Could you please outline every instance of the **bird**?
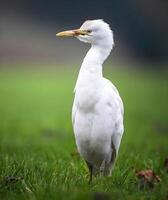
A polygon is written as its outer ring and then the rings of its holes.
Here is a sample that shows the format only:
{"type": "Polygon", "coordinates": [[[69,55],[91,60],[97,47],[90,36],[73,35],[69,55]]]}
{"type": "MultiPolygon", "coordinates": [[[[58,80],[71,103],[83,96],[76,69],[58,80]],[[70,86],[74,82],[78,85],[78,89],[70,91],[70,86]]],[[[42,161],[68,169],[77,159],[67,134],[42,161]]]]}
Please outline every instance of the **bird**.
{"type": "Polygon", "coordinates": [[[110,176],[116,160],[124,130],[123,117],[124,119],[124,108],[122,100],[117,89],[111,81],[103,77],[103,64],[109,55],[114,46],[113,32],[108,23],[101,19],[86,20],[79,29],[64,31],[57,33],[56,36],[63,37],[73,36],[85,43],[89,43],[91,46],[85,57],[81,66],[74,90],[74,100],[72,110],[72,123],[78,152],[85,161],[88,167],[89,173],[89,182],[92,182],[92,176],[110,176]]]}

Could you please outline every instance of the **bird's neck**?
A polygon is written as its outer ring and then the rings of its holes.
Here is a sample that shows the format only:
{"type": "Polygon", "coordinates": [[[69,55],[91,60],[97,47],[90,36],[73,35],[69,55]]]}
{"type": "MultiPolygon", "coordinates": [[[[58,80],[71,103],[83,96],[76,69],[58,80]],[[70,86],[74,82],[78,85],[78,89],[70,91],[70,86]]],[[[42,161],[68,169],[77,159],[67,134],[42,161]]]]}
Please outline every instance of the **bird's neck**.
{"type": "Polygon", "coordinates": [[[102,41],[102,45],[101,43],[99,44],[92,44],[91,48],[90,48],[85,57],[82,64],[82,67],[88,67],[88,68],[93,65],[96,66],[102,65],[109,55],[111,51],[112,47],[112,45],[107,43],[105,44],[104,45],[102,41]]]}
{"type": "Polygon", "coordinates": [[[86,72],[88,73],[90,72],[93,76],[93,74],[99,76],[101,75],[102,77],[102,66],[104,62],[109,55],[111,51],[112,47],[111,43],[105,43],[106,45],[103,44],[103,41],[102,44],[92,44],[91,48],[89,50],[86,55],[84,59],[81,67],[80,74],[82,74],[86,72]]]}
{"type": "Polygon", "coordinates": [[[90,85],[94,82],[95,84],[93,85],[96,85],[96,82],[99,83],[103,76],[102,73],[102,67],[103,63],[109,55],[111,51],[112,47],[113,46],[109,44],[103,45],[93,44],[95,45],[92,45],[85,57],[82,64],[77,81],[75,88],[75,92],[76,90],[76,89],[81,87],[89,84],[90,85]]]}

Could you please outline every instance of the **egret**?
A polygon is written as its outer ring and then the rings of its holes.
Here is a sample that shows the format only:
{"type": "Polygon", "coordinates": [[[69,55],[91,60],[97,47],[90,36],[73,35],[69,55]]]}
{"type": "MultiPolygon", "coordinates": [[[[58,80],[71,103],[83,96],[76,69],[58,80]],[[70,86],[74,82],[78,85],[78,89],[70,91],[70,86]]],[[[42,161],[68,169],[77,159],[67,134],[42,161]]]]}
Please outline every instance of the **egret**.
{"type": "Polygon", "coordinates": [[[91,44],[91,48],[86,55],[81,66],[74,91],[75,95],[72,110],[72,121],[73,127],[77,148],[80,154],[86,162],[90,173],[90,181],[92,181],[92,175],[96,175],[105,176],[110,175],[117,157],[123,132],[124,132],[123,119],[124,112],[123,103],[119,94],[116,88],[109,80],[104,78],[102,72],[102,65],[109,55],[114,45],[113,33],[108,24],[100,19],[95,20],[86,20],[79,29],[65,31],[57,33],[56,36],[73,36],[83,42],[91,44]]]}

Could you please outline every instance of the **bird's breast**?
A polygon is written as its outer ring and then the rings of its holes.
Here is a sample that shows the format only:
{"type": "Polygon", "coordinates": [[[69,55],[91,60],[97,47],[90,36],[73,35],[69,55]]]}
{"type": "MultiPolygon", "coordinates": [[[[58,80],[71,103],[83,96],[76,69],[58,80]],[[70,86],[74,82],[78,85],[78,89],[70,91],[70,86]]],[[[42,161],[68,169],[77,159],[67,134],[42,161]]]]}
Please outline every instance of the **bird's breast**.
{"type": "Polygon", "coordinates": [[[75,99],[77,107],[83,111],[84,112],[91,112],[93,111],[95,106],[99,100],[99,91],[98,93],[97,89],[88,87],[83,87],[81,88],[79,89],[81,90],[77,90],[75,95],[75,99]]]}

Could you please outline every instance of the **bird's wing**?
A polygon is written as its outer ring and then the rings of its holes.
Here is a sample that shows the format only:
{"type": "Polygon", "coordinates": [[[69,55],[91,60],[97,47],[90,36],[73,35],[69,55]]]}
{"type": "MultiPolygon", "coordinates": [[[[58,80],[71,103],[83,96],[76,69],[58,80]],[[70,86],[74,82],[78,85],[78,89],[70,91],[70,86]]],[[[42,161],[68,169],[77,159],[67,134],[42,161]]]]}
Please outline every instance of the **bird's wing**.
{"type": "Polygon", "coordinates": [[[122,117],[124,114],[124,108],[122,100],[117,89],[112,83],[112,82],[105,78],[104,77],[104,81],[107,86],[108,87],[112,89],[116,94],[117,100],[118,98],[119,106],[121,111],[122,117]]]}
{"type": "MultiPolygon", "coordinates": [[[[124,130],[123,122],[124,108],[122,100],[119,94],[117,89],[109,80],[104,78],[104,79],[106,86],[107,87],[109,92],[108,91],[109,97],[108,95],[107,102],[108,106],[109,106],[111,101],[112,101],[111,97],[113,97],[113,102],[115,99],[116,104],[115,107],[117,111],[116,112],[115,117],[114,132],[113,132],[111,140],[112,146],[114,146],[116,151],[116,155],[118,152],[121,140],[124,130]]],[[[112,107],[111,105],[111,110],[114,109],[113,105],[112,107]]]]}

